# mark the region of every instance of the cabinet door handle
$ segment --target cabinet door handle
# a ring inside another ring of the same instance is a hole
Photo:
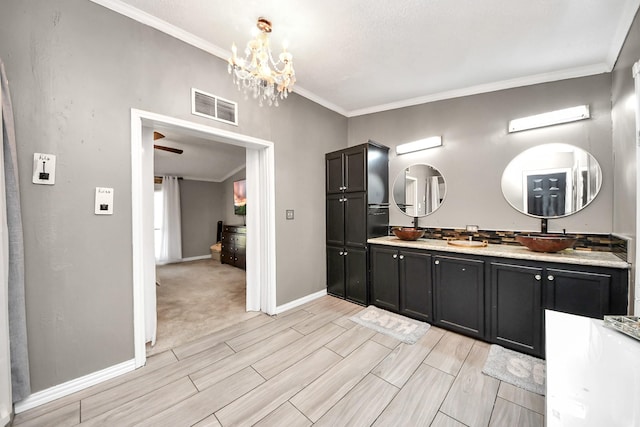
[[[346,251],[342,254],[345,256],[349,255],[348,254],[348,252]]]
[[[536,274],[535,277],[536,280],[539,281],[541,280],[541,276],[540,274]]]
[[[439,265],[440,263],[439,259],[438,261],[437,259],[434,263],[434,264]]]
[[[344,254],[343,250],[342,252],[341,250],[339,253],[340,256],[343,256]]]
[[[548,278],[546,278],[550,281],[553,281],[554,280],[554,276],[552,275],[548,275]]]
[[[393,259],[397,259],[398,255],[397,254],[393,254],[392,257]]]
[[[401,260],[405,259],[404,258],[404,255],[400,255],[399,258]]]

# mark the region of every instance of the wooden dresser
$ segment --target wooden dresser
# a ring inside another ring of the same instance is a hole
[[[228,264],[239,268],[246,269],[246,226],[232,225],[225,225],[223,228],[221,243],[222,241],[220,260],[222,264]]]

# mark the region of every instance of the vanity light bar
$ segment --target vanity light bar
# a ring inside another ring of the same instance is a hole
[[[396,153],[400,155],[401,154],[432,148],[442,146],[442,136],[435,136],[407,143],[396,146]]]
[[[508,132],[511,133],[531,129],[582,120],[590,118],[589,105],[582,105],[574,107],[553,111],[536,115],[510,120],[508,126]]]

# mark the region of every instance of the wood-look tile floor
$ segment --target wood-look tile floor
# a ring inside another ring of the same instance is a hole
[[[434,327],[414,345],[408,345],[355,324],[348,319],[363,307],[328,296],[274,317],[261,314],[191,342],[150,357],[143,368],[17,415],[14,421],[16,426],[197,426],[426,426],[544,426],[544,398],[482,374],[481,370],[489,350],[489,344]]]

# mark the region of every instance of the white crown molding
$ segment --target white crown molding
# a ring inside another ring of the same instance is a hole
[[[132,6],[119,0],[89,0],[93,2],[136,21],[151,27],[220,58],[225,60],[230,57],[231,52],[205,40],[197,36]]]
[[[632,24],[640,6],[640,0],[630,0],[625,3],[625,9],[621,15],[621,19],[617,27],[616,33],[613,38],[608,55],[607,54],[606,62],[609,68],[609,72],[613,69],[621,51]]]
[[[193,34],[171,24],[119,0],[89,0],[104,7],[171,36],[213,55],[225,61],[231,56],[231,52],[201,38]],[[316,103],[342,115],[346,116],[346,110],[332,103],[297,85],[294,88],[294,92]]]
[[[417,105],[431,102],[530,85],[611,72],[626,38],[629,29],[640,6],[640,0],[628,0],[610,50],[604,63],[594,65],[496,82],[422,96],[395,102],[349,111],[297,85],[294,88],[294,92],[326,108],[346,117],[353,117]],[[226,61],[232,53],[218,46],[119,0],[89,0],[95,3],[167,34]]]
[[[25,399],[15,404],[15,413],[17,414],[87,388],[132,371],[135,369],[135,359],[132,359],[104,369],[58,385],[32,394]]]
[[[294,88],[294,92],[326,108],[344,116],[348,117],[348,111],[343,108],[320,97],[314,93],[307,90],[297,85]]]
[[[246,169],[246,163],[242,165],[241,165],[233,170],[221,179],[219,182],[223,182],[242,170]]]
[[[587,76],[605,73],[610,71],[607,64],[596,64],[596,65],[571,69],[550,73],[546,73],[480,85],[418,97],[391,103],[349,111],[346,117],[354,117],[407,107],[438,101],[490,92],[532,85]]]

